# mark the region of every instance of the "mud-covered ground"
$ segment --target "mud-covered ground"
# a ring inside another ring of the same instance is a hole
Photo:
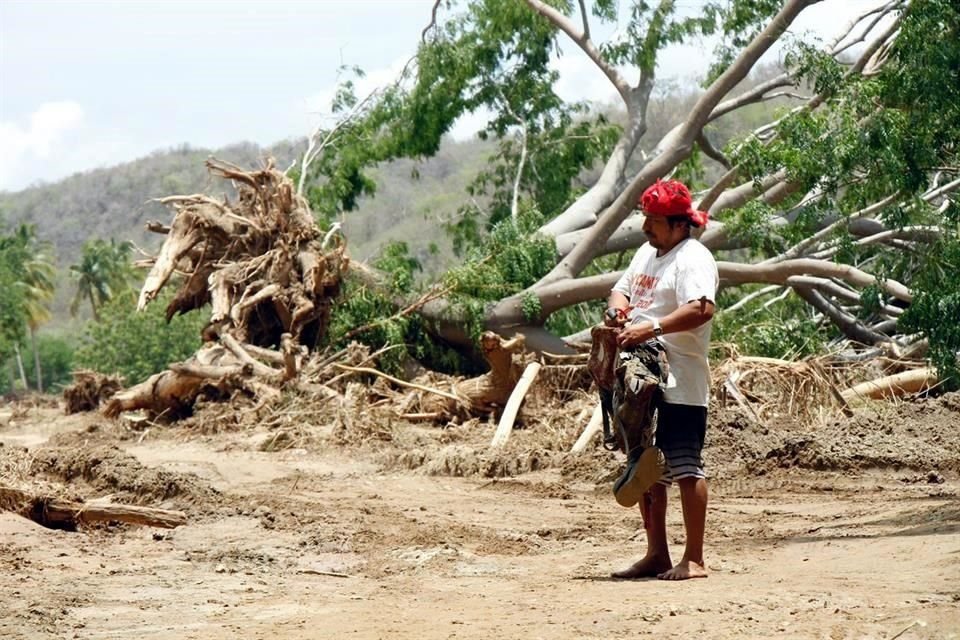
[[[343,423],[279,428],[275,419],[258,428],[204,430],[195,422],[175,427],[135,425],[87,414],[66,417],[56,407],[0,408],[0,478],[82,499],[102,499],[184,510],[190,523],[173,531],[115,525],[70,532],[49,530],[10,512],[0,515],[0,638],[614,638],[619,637],[904,639],[960,637],[960,394],[858,409],[857,415],[812,426],[779,419],[762,425],[728,409],[713,412],[707,455],[711,484],[707,549],[708,579],[682,583],[613,581],[608,573],[633,561],[644,548],[639,512],[617,507],[608,489],[621,461],[607,452],[565,455],[577,434],[566,430],[549,436],[517,430],[502,453],[487,452],[494,425],[475,422],[451,429],[395,424],[347,425],[363,437],[351,437]],[[678,499],[668,513],[672,549],[678,558],[684,544]]]

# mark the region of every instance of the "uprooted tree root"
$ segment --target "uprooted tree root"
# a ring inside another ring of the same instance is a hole
[[[281,387],[291,387],[324,401],[343,398],[335,382],[354,376],[375,376],[420,392],[405,395],[400,413],[405,419],[441,422],[489,414],[504,406],[524,370],[524,341],[522,336],[506,341],[492,333],[483,335],[480,344],[491,371],[477,378],[453,380],[448,389],[399,381],[367,365],[375,364],[375,355],[362,362],[344,360],[343,353],[322,356],[310,353],[327,330],[330,312],[349,262],[339,235],[322,237],[304,198],[296,194],[293,183],[270,163],[262,170],[249,172],[212,159],[206,165],[212,174],[231,180],[239,191],[236,201],[214,199],[204,195],[172,196],[159,200],[176,210],[170,226],[150,222],[148,229],[168,235],[157,257],[140,264],[151,268],[139,295],[138,309],[142,310],[176,274],[182,275],[178,291],[166,309],[167,317],[196,310],[210,303],[212,316],[202,333],[204,345],[190,358],[109,399],[103,411],[112,418],[125,411],[146,410],[151,416],[172,419],[186,418],[201,404],[251,398],[258,407],[278,399]],[[385,393],[392,395],[390,384],[380,383]]]
[[[307,353],[326,332],[331,305],[339,292],[342,275],[348,262],[340,239],[322,238],[304,198],[296,194],[293,183],[270,162],[264,169],[249,172],[213,159],[206,161],[210,173],[233,182],[239,192],[236,201],[219,200],[203,195],[172,196],[159,200],[175,209],[171,225],[150,223],[148,229],[168,235],[158,256],[141,264],[152,267],[139,294],[138,309],[142,310],[176,274],[182,275],[178,291],[166,309],[167,318],[211,305],[211,316],[203,332],[204,346],[191,358],[111,398],[104,411],[109,416],[136,409],[176,418],[189,414],[197,397],[225,399],[238,392],[261,398],[276,395],[280,384],[297,376]]]

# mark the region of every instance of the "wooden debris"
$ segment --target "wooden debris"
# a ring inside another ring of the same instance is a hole
[[[491,443],[491,447],[496,448],[506,444],[514,425],[521,404],[531,385],[536,378],[542,366],[540,362],[531,362],[526,367],[521,377],[514,387],[509,398]]]
[[[34,495],[11,487],[0,486],[0,509],[11,511],[49,528],[74,530],[81,524],[116,522],[162,528],[173,528],[186,524],[187,520],[184,512],[129,505],[100,504],[76,502],[47,496]]]
[[[934,369],[930,368],[922,368],[903,372],[862,383],[841,392],[842,397],[848,401],[860,398],[880,399],[898,397],[926,390],[938,383],[938,378]]]
[[[336,368],[355,373],[364,373],[381,377],[397,385],[420,390],[451,400],[458,403],[461,399],[451,393],[418,384],[406,382],[375,369],[366,367],[352,367],[340,364],[334,364]]]
[[[452,394],[456,399],[437,396],[421,399],[419,413],[439,413],[447,420],[454,416],[485,416],[504,408],[523,371],[524,365],[525,342],[522,335],[506,340],[492,332],[486,332],[481,337],[481,347],[485,358],[490,367],[490,371],[480,376],[457,381],[453,386]]]
[[[598,402],[592,413],[589,421],[581,434],[571,449],[571,453],[579,453],[585,450],[592,440],[602,429],[602,406]]]
[[[64,388],[63,395],[65,402],[65,413],[70,414],[98,409],[102,401],[106,400],[123,388],[122,378],[115,376],[111,376],[88,370],[78,370],[73,372],[73,383]]]

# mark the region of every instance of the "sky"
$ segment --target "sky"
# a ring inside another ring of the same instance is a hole
[[[131,0],[110,2],[82,0],[1,0],[0,5],[0,190],[14,191],[83,171],[133,160],[155,151],[183,145],[212,148],[246,140],[263,145],[306,135],[315,125],[329,120],[329,106],[340,65],[359,65],[366,73],[359,94],[391,81],[415,51],[422,30],[429,22],[433,0]],[[572,44],[561,45],[565,54],[555,63],[562,76],[556,91],[565,98],[612,100],[614,95],[607,81]],[[792,30],[828,39],[857,13],[878,4],[878,0],[828,0],[805,11]],[[707,46],[674,47],[663,54],[658,76],[694,82],[708,65]],[[470,137],[480,126],[482,115],[459,122],[453,133],[458,138]],[[681,0],[680,6],[695,12],[699,0]]]

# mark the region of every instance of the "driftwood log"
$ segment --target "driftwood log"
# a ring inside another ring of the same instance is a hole
[[[845,400],[850,401],[863,398],[876,399],[894,398],[927,390],[938,383],[937,372],[932,368],[923,368],[907,371],[874,380],[864,382],[843,391],[842,395]]]
[[[46,496],[33,495],[21,490],[0,486],[0,510],[11,511],[49,528],[73,530],[82,524],[117,522],[163,528],[173,528],[186,524],[187,520],[184,512],[129,505],[101,504],[77,502]]]
[[[110,417],[125,411],[144,409],[155,415],[176,418],[190,413],[198,396],[225,400],[238,391],[257,397],[276,395],[282,382],[295,378],[306,356],[326,332],[331,306],[340,289],[341,277],[348,263],[340,237],[323,238],[304,198],[298,195],[292,182],[269,162],[263,169],[249,172],[212,158],[205,163],[212,174],[231,181],[237,190],[237,201],[219,200],[203,195],[170,196],[159,201],[175,209],[170,226],[152,222],[147,229],[167,235],[158,256],[138,263],[150,269],[139,295],[138,310],[142,310],[172,281],[180,287],[166,309],[167,318],[210,306],[210,318],[202,333],[204,344],[194,356],[113,397],[103,410]]]
[[[508,440],[511,433],[521,405],[526,395],[542,366],[541,362],[531,362],[526,367],[521,377],[514,388],[508,400],[491,442],[491,448],[503,447]]]

